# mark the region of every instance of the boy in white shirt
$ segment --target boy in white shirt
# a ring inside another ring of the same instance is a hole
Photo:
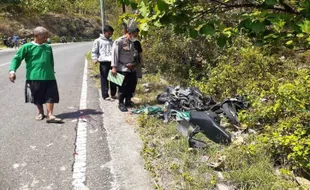
[[[117,88],[116,84],[113,83],[107,80],[108,75],[111,68],[112,49],[113,41],[111,37],[112,37],[114,30],[111,26],[107,25],[104,28],[103,34],[100,34],[100,37],[94,41],[92,51],[92,59],[95,64],[100,63],[100,69],[101,85],[102,97],[105,101],[106,100],[116,99],[116,94]],[[109,86],[110,88],[110,93],[111,97],[109,97]]]

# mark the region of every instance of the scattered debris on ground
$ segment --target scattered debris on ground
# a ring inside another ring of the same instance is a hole
[[[248,108],[248,105],[240,95],[235,98],[228,98],[222,102],[217,103],[210,97],[205,97],[198,88],[191,87],[184,89],[177,87],[173,88],[168,86],[166,92],[162,93],[157,96],[157,103],[164,104],[163,108],[156,106],[147,106],[133,111],[133,113],[138,114],[144,113],[150,115],[156,115],[159,117],[163,118],[166,123],[172,119],[176,119],[180,125],[176,128],[180,133],[188,139],[189,146],[192,147],[201,148],[207,145],[203,142],[193,138],[197,133],[202,133],[216,143],[230,144],[232,140],[231,134],[225,130],[225,129],[221,124],[221,118],[226,118],[229,122],[228,126],[235,126],[236,129],[239,129],[240,123],[238,119],[238,112]],[[145,83],[141,86],[149,91],[151,85],[148,83]],[[243,141],[243,137],[237,136],[237,141]]]

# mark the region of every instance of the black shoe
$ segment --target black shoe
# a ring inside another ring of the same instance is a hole
[[[119,98],[115,95],[111,96],[112,99],[117,100]]]
[[[119,110],[122,112],[127,112],[128,110],[124,104],[119,104]]]
[[[107,95],[106,96],[102,96],[103,100],[105,100],[110,97]]]
[[[134,102],[133,102],[130,100],[126,100],[125,102],[125,106],[131,108],[135,106]]]

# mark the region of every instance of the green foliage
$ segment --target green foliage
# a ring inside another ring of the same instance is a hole
[[[144,51],[143,55],[145,70],[150,73],[159,73],[163,76],[173,84],[187,84],[191,72],[198,74],[195,76],[205,76],[206,74],[214,63],[216,57],[219,53],[216,47],[216,42],[200,37],[196,39],[189,39],[176,35],[172,32],[166,29],[160,30],[154,30],[150,31],[149,35],[142,39],[142,43]]]
[[[230,38],[237,37],[240,33],[248,35],[256,45],[269,45],[281,44],[290,48],[305,47],[310,47],[309,25],[310,13],[310,4],[309,0],[292,1],[274,0],[255,0],[250,2],[245,0],[237,1],[231,1],[221,0],[217,1],[205,0],[186,1],[176,0],[160,0],[156,1],[150,0],[119,0],[119,2],[127,5],[131,5],[133,9],[137,8],[139,12],[136,18],[141,25],[144,32],[149,31],[147,25],[155,26],[159,28],[167,26],[172,28],[175,33],[196,38],[199,33],[203,36],[210,36],[213,38],[219,39],[221,47],[224,47]],[[229,36],[225,34],[227,30],[231,32]],[[289,40],[290,44],[286,44]]]
[[[201,35],[202,34],[208,35],[212,35],[216,32],[215,31],[214,25],[210,24],[208,24],[204,25],[200,30]]]
[[[54,43],[59,43],[61,41],[59,36],[54,35],[53,37],[52,35],[51,42]]]
[[[265,56],[259,48],[245,45],[241,43],[240,49],[237,44],[234,48],[228,49],[223,55],[219,57],[219,65],[211,71],[208,80],[198,81],[192,79],[191,84],[199,87],[207,94],[215,94],[217,99],[221,99],[238,94],[247,95],[251,103],[251,109],[246,112],[242,112],[239,116],[244,128],[245,127],[255,128],[261,131],[263,144],[272,146],[271,151],[275,160],[282,164],[291,166],[294,170],[303,170],[310,171],[310,140],[310,130],[309,126],[310,118],[310,95],[309,97],[310,83],[309,77],[310,71],[308,68],[296,63],[297,57],[285,58],[279,55]],[[302,63],[308,65],[309,63]]]

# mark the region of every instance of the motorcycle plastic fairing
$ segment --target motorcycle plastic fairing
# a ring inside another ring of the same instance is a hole
[[[191,117],[189,122],[195,126],[198,126],[200,130],[205,136],[211,140],[216,143],[225,144],[230,144],[231,142],[231,135],[227,132],[217,123],[212,119],[210,115],[209,115],[205,112],[192,111],[191,113]]]

